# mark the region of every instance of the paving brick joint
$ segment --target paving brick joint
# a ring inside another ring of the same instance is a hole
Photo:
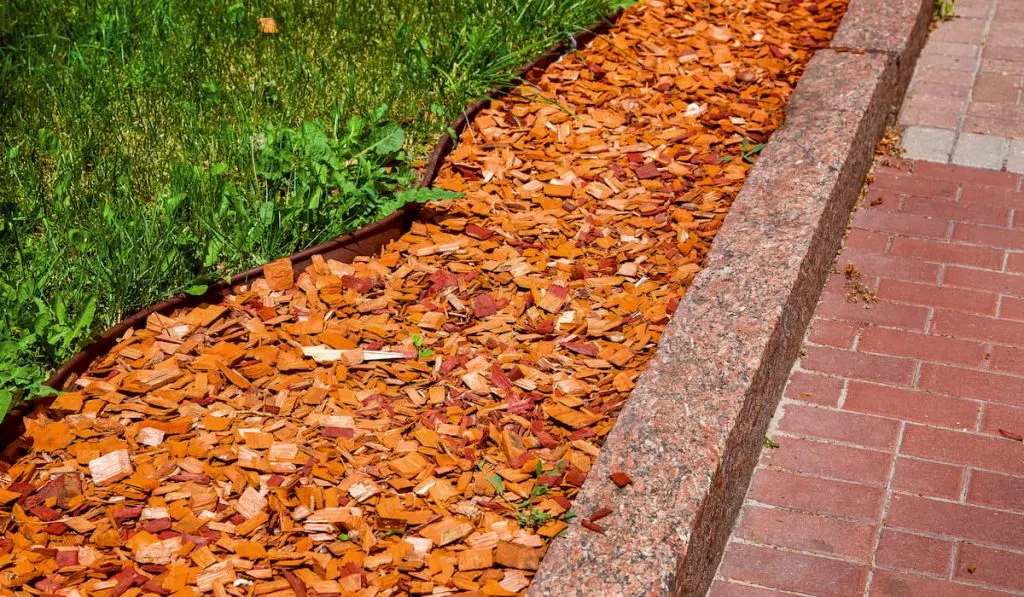
[[[775,595],[984,596],[1024,595],[1024,445],[1018,438],[1024,431],[1024,177],[1013,173],[936,163],[909,161],[877,170],[826,285],[769,433],[779,447],[763,451],[710,595],[714,597]],[[877,302],[861,291],[853,301],[845,269],[850,263]]]

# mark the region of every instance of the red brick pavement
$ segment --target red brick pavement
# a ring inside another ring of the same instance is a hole
[[[769,434],[781,447],[764,450],[711,593],[712,597],[794,594],[848,596],[1024,596],[1024,443],[1005,436],[1024,433],[1024,188],[1021,175],[917,161],[901,169],[879,168],[820,301],[805,343],[805,352],[795,368]],[[862,273],[862,282],[878,296],[878,303],[851,302],[843,269],[851,263]]]

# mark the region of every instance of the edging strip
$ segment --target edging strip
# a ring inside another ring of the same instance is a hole
[[[931,5],[920,0],[899,0],[902,12],[923,11],[924,17],[906,18],[891,49],[858,51],[822,50],[811,60],[787,107],[786,120],[762,153],[717,236],[705,269],[698,275],[662,337],[658,350],[624,407],[573,507],[581,518],[603,507],[615,512],[602,520],[604,535],[573,525],[565,536],[553,542],[528,593],[531,597],[573,595],[703,595],[710,585],[747,488],[769,422],[779,400],[874,152],[928,30],[916,24],[930,17]],[[855,17],[878,0],[854,0],[849,9],[854,21],[844,20],[839,30],[868,25]],[[619,489],[608,477],[617,470],[628,473],[634,483]]]

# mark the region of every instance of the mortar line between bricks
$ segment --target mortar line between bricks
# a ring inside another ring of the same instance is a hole
[[[1016,299],[1020,299],[1024,298],[1018,294],[1011,294],[997,293],[996,306],[996,313],[998,314],[993,316],[998,318],[999,308],[1001,304],[1003,298]]]
[[[876,567],[879,571],[880,570],[901,572],[936,580],[950,580],[948,574],[944,575],[937,574],[929,571],[892,565],[880,565]],[[955,555],[955,550],[951,549],[951,553]]]
[[[962,463],[951,461],[934,459],[912,454],[900,453],[898,458],[915,461],[950,466],[969,466]],[[1013,473],[987,468],[974,465],[970,465],[975,471],[1004,476],[1014,477],[1019,475]],[[976,506],[991,510],[995,510],[1005,512],[1024,512],[1024,511],[1008,510],[986,506],[969,502],[968,505]],[[922,494],[919,494],[930,499],[952,503],[959,503],[947,498]],[[913,492],[896,489],[894,492],[907,495],[920,495]],[[980,435],[985,438],[999,438],[1002,436],[991,434],[973,434]],[[928,426],[915,423],[909,424],[928,427]]]
[[[860,325],[858,325],[855,331],[852,343],[850,349],[852,351],[859,351],[859,345],[863,333],[864,327]]]
[[[978,401],[979,407],[976,416],[974,432],[980,434],[981,434],[982,430],[982,423],[984,418],[985,408],[988,403],[984,401]]]
[[[898,417],[869,412],[847,409],[840,406],[833,406],[824,404],[793,399],[788,399],[790,403],[801,406],[825,409],[832,412],[862,416],[889,421],[900,422],[905,420]],[[988,438],[997,438],[1002,436],[996,434],[979,431],[968,430],[962,427],[952,427],[913,421],[905,421],[910,424],[928,428],[959,433],[968,433]],[[1014,405],[1003,403],[993,403],[971,398],[956,397],[964,401],[982,406],[993,404],[1013,408],[1021,408]],[[916,456],[901,454],[901,457],[941,464],[948,464],[952,462]],[[818,438],[814,436],[807,436],[820,440],[834,443],[838,445],[847,445],[840,441],[827,438]],[[1008,474],[998,470],[982,468],[975,466],[977,470],[1002,474]],[[950,395],[922,392],[927,394],[946,397]],[[868,447],[857,444],[849,444],[853,447]]]
[[[894,325],[876,324],[838,317],[822,317],[821,320],[825,321],[850,323],[860,326],[869,326],[875,328],[887,330],[907,332],[919,334],[927,334],[927,331],[922,329],[910,329],[906,327],[901,327]],[[826,345],[812,343],[811,346],[816,346],[830,348],[836,348]],[[797,371],[812,373],[804,369],[797,369]],[[975,342],[983,342],[981,341],[975,340]],[[832,376],[836,378],[841,376]]]
[[[846,349],[846,348],[834,346],[834,345],[818,343],[814,342],[808,340],[804,342],[804,346],[812,348],[824,348],[841,349]],[[852,346],[848,349],[853,350]]]
[[[901,572],[913,576],[918,576],[935,580],[944,581],[948,581],[953,584],[962,587],[983,588],[1007,595],[1021,595],[1021,593],[1004,587],[988,584],[983,581],[978,581],[964,582],[960,579],[953,577],[955,570],[955,560],[957,551],[956,547],[960,543],[959,541],[952,544],[951,554],[950,558],[951,562],[949,573],[941,575],[930,572],[917,569],[894,566],[878,566],[877,569],[887,571]]]
[[[869,355],[889,358],[914,360],[917,364],[911,386],[903,386],[855,378],[850,378],[856,381],[862,381],[879,385],[891,385],[896,388],[910,387],[917,388],[921,366],[925,364],[954,367],[962,369],[980,369],[982,366],[974,366],[966,365],[961,362],[957,362],[916,358],[911,356],[872,351],[870,350],[860,350],[859,354]],[[1001,375],[1002,371],[984,369],[991,372]],[[947,338],[944,336],[928,335],[928,337],[935,338]],[[835,350],[844,350],[833,347],[826,347]],[[921,390],[930,393],[933,393],[929,390]],[[1024,377],[1024,373],[1018,375]]]
[[[988,413],[988,408],[990,404],[983,401],[980,405],[978,419],[978,424],[980,425],[981,422],[984,421],[985,417]],[[975,433],[979,434],[984,434],[980,426],[979,426],[975,432]]]
[[[973,580],[970,582],[964,582],[960,579],[951,578],[950,582],[964,587],[979,588],[1009,596],[1021,596],[1024,592],[1003,586],[993,585],[981,580]]]
[[[943,245],[947,245],[952,248],[966,248],[987,249],[991,251],[1002,251],[1004,255],[1000,255],[1000,264],[993,267],[986,267],[971,263],[959,262],[939,261],[938,258],[930,258],[926,256],[907,255],[892,253],[877,253],[864,250],[864,254],[882,256],[890,256],[904,260],[930,264],[940,265],[944,264],[960,268],[987,273],[1004,273],[1017,276],[1022,275],[1016,272],[1011,272],[1004,269],[1007,261],[1006,250],[985,246],[954,242],[948,242],[937,240],[936,242]]]
[[[954,580],[955,571],[957,554],[959,550],[958,547],[958,542],[951,542],[949,560],[947,568],[948,572],[945,579]]]
[[[917,364],[925,363],[929,365],[940,365],[944,367],[952,367],[971,370],[978,369],[960,364],[953,364],[943,360],[930,360],[922,358],[917,358],[903,354],[893,354],[886,352],[873,352],[869,350],[856,350],[831,346],[816,346],[820,348],[825,348],[839,352],[846,352],[850,354],[863,354],[873,356],[880,356],[886,359],[901,360],[907,360]],[[908,383],[904,384],[900,383],[875,380],[864,377],[860,377],[856,374],[839,374],[811,369],[800,369],[799,373],[806,373],[838,379],[853,380],[853,381],[904,389],[915,388],[913,375]],[[1015,374],[1009,372],[1005,374],[1014,377],[1024,377],[1024,373]],[[932,336],[936,338],[944,338],[944,336]],[[1002,371],[997,373],[1002,376]],[[910,330],[900,330],[906,332]]]
[[[925,531],[913,528],[908,528],[886,525],[885,521],[892,495],[913,496],[918,494],[900,491],[892,491],[887,497],[888,501],[884,509],[885,513],[880,522],[878,533],[885,529],[891,529],[904,534],[929,538],[946,541],[953,543],[966,539],[956,535],[950,535]],[[804,510],[797,508],[792,508],[748,500],[748,506],[769,510],[779,510],[804,513],[819,516],[825,518],[861,523],[870,521],[860,518]],[[1024,550],[1011,547],[1001,544],[971,539],[970,543],[999,551],[1015,554],[1024,555]],[[781,550],[806,553],[832,559],[853,561],[843,557],[789,548],[777,547]],[[1019,512],[987,507],[977,504],[967,503],[963,505],[990,511],[1019,515]],[[938,499],[928,495],[926,499],[950,503],[957,503],[950,500]],[[767,545],[748,540],[736,540],[740,542],[750,544]],[[914,570],[915,574],[941,578],[924,572]],[[884,569],[901,569],[887,566],[876,566],[872,563],[873,567]],[[1000,587],[994,587],[1001,590],[1005,590]],[[875,545],[874,552],[878,551]]]
[[[940,575],[916,569],[893,566],[879,566],[878,569],[888,571],[902,572],[914,576],[918,576],[941,581],[947,581],[952,584],[961,587],[982,588],[1008,596],[1020,596],[1022,593],[1006,587],[993,585],[980,581],[963,582],[963,579],[958,579],[953,576],[955,569],[951,566],[955,565],[955,559],[957,551],[956,547],[961,542],[955,542],[951,551],[951,565],[949,573],[945,575]]]
[[[852,564],[861,566],[867,563],[865,560],[860,560],[839,555],[801,549],[776,545],[769,543],[763,543],[756,540],[737,538],[733,541],[738,544],[766,547],[785,553],[793,553]]]
[[[856,350],[852,348],[840,348],[823,344],[811,344],[812,347],[876,356],[884,356],[888,358],[899,358],[907,360],[912,360],[919,364],[940,366],[971,371],[982,371],[996,375],[1003,375],[1024,378],[1024,373],[986,368],[988,361],[979,366],[971,366],[947,360],[935,360],[885,352],[874,352],[870,350]],[[899,332],[904,332],[937,338],[950,338],[980,345],[986,348],[986,352],[991,352],[993,346],[1006,346],[1012,348],[1020,348],[1021,344],[1011,344],[964,338],[958,338],[902,328],[889,328],[881,326],[872,326],[881,330],[891,330]],[[917,387],[913,385],[902,385],[889,382],[876,381],[858,377],[808,369],[793,369],[794,373],[804,373],[832,379],[841,379],[905,389]],[[946,394],[932,390],[922,390],[931,393],[968,399],[980,399],[956,394]],[[1000,319],[1005,322],[1017,322],[1017,319]],[[983,316],[992,316],[978,313],[968,313]],[[963,312],[953,309],[947,309],[956,312]]]
[[[1006,271],[999,269],[987,268],[971,264],[959,263],[952,263],[935,261],[931,261],[914,257],[905,257],[908,259],[915,260],[927,263],[932,263],[940,265],[945,265],[967,270],[991,274],[1005,274],[1009,276],[1021,278],[1024,283],[1024,275],[1016,272]],[[947,286],[953,288],[958,288],[973,289],[983,293],[988,291],[980,290],[965,286]],[[961,243],[948,243],[952,246],[968,246]],[[1007,260],[1006,255],[1002,259],[1005,263]],[[1004,250],[1004,254],[1009,252]],[[1000,268],[1004,267],[1001,264]]]
[[[798,470],[794,470],[783,465],[764,463],[759,463],[755,470],[777,471],[783,471],[803,478],[829,481],[877,489],[886,489],[886,485],[882,482],[871,483],[862,481],[854,480],[821,474],[809,473]]]
[[[1017,372],[998,369],[981,369],[977,367],[972,367],[942,362],[926,361],[924,362],[931,365],[937,365],[962,371],[983,371],[988,374],[1019,379],[1024,379],[1024,372]],[[969,400],[981,401],[1020,407],[1024,405],[1010,402],[971,397],[932,389],[933,390],[926,390],[927,393],[937,395],[954,397]],[[871,383],[878,385],[888,385],[895,388],[903,388],[908,387],[882,382],[874,382],[867,380],[857,379],[856,381]],[[1002,344],[996,343],[995,346],[1014,348],[1021,348],[1021,344]],[[890,355],[883,355],[892,358],[901,358]],[[874,354],[872,353],[861,353],[864,354]]]
[[[789,591],[765,585],[761,585],[754,583],[737,579],[728,579],[720,576],[715,579],[720,579],[732,584],[766,590],[786,595],[791,595],[799,597],[819,597],[811,594]]]
[[[964,241],[957,239],[944,239],[933,237],[923,236],[919,236],[903,233],[888,233],[884,231],[867,228],[856,228],[859,230],[864,230],[870,232],[877,232],[891,235],[896,234],[900,237],[916,240],[932,241],[937,243],[949,245],[953,247],[962,247],[1001,250],[1011,254],[1021,252],[1021,250],[988,244]],[[971,225],[981,228],[1007,232],[1006,228],[976,223],[968,223]],[[907,256],[907,258],[916,259],[929,263],[942,263],[942,262],[924,257],[911,257]],[[893,255],[903,257],[903,255],[893,254],[887,250],[882,252],[874,253],[880,255]],[[970,266],[979,269],[985,269],[988,271],[999,271],[994,269],[981,268],[977,266]],[[962,264],[956,263],[950,265],[967,266],[967,264]],[[929,216],[916,216],[914,217],[929,218]],[[873,253],[870,250],[865,252]]]
[[[905,527],[887,525],[884,529],[918,537],[931,539],[955,543],[961,541],[965,541],[975,545],[1016,555],[1024,555],[1024,550],[1008,547],[1004,545],[952,535],[947,535]],[[881,565],[876,567],[882,569],[888,569],[892,567]],[[916,574],[926,575],[927,573],[919,570]],[[938,575],[932,575],[936,578],[943,578]]]
[[[849,379],[847,378],[843,378],[843,383],[838,396],[837,405],[838,409],[844,409],[846,399],[848,395]]]
[[[972,466],[965,466],[962,475],[961,489],[959,498],[959,502],[963,504],[967,504],[968,485],[971,479],[971,474]]]
[[[971,507],[989,512],[1015,515],[1019,516],[1024,514],[1024,511],[1000,508],[973,502],[962,502],[957,499],[953,499],[922,494],[918,492],[895,489],[892,493],[898,495],[910,497],[915,497],[948,504]],[[1000,473],[993,471],[986,471],[970,465],[963,465],[966,467],[985,472],[994,472],[1003,476],[1018,477],[1019,475],[1004,472]],[[999,548],[1017,553],[1024,553],[1024,546],[1017,548],[1006,546]],[[956,536],[954,535],[944,535],[936,532],[936,536]],[[987,543],[990,545],[998,545],[1000,544]]]
[[[872,545],[870,564],[864,588],[864,597],[868,596],[873,583],[877,557],[881,537],[885,524],[892,498],[897,459],[902,447],[902,443],[907,422],[903,421],[899,427],[895,444],[893,448],[888,478],[885,488],[885,495],[874,539]]]
[[[888,525],[884,529],[916,537],[932,539],[952,542],[961,541],[967,541],[973,544],[1017,555],[1024,555],[1024,550],[1016,548],[1007,547],[1003,545],[980,541],[970,540],[963,537],[955,537],[951,540],[952,536],[939,534],[910,528],[905,528]],[[885,569],[890,569],[895,567],[891,565],[880,565],[876,568]],[[917,571],[916,574],[929,575],[929,573],[922,571]],[[940,578],[942,576],[932,573],[931,576]]]
[[[802,439],[833,446],[859,449],[881,454],[882,453],[891,453],[891,449],[870,446],[826,438],[810,435],[795,434],[791,432],[776,430],[773,439],[776,437],[781,437],[793,439]],[[849,413],[854,411],[843,411],[842,412]],[[785,447],[780,445],[780,449]]]
[[[894,417],[875,413],[857,411],[831,405],[814,402],[809,402],[791,398],[784,398],[784,401],[789,404],[821,410],[839,414],[845,414],[886,421],[893,421],[900,420]],[[967,400],[976,401],[972,399],[965,399]]]
[[[840,348],[824,345],[811,345],[815,347],[828,349],[832,351],[883,357],[889,359],[910,361],[967,371],[983,371],[987,373],[1015,378],[1024,378],[1024,372],[986,368],[955,362],[917,358],[910,356]],[[838,380],[847,380],[890,387],[897,389],[918,389],[912,385],[874,380],[847,374],[842,374],[801,367],[791,370],[795,373],[801,373]],[[925,335],[936,338],[950,338],[989,347],[988,354],[995,347],[1022,348],[1020,343],[1004,343],[973,339],[966,339],[920,331],[876,326],[881,329],[901,331]],[[931,394],[956,397],[967,400],[994,401],[947,393],[937,390],[922,390],[921,391]],[[965,314],[991,318],[997,322],[1020,322],[1016,320],[1000,320],[990,315],[967,313]],[[1014,405],[1007,402],[993,401],[1002,404]],[[947,310],[956,313],[963,313],[955,310]]]
[[[744,506],[745,508],[752,507],[804,514],[838,521],[863,524],[872,524],[873,520],[854,516],[825,513],[817,511],[776,505],[758,501],[747,496]],[[735,536],[729,540],[736,541]]]

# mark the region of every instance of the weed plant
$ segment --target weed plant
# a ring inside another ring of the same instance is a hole
[[[0,276],[0,412],[18,400],[44,393],[42,380],[95,334],[132,311],[180,291],[201,292],[211,281],[332,238],[380,218],[409,201],[424,201],[444,194],[415,189],[412,165],[467,102],[512,79],[517,68],[548,46],[614,10],[614,0],[7,0],[0,2]],[[276,19],[277,34],[261,34],[260,17]]]

